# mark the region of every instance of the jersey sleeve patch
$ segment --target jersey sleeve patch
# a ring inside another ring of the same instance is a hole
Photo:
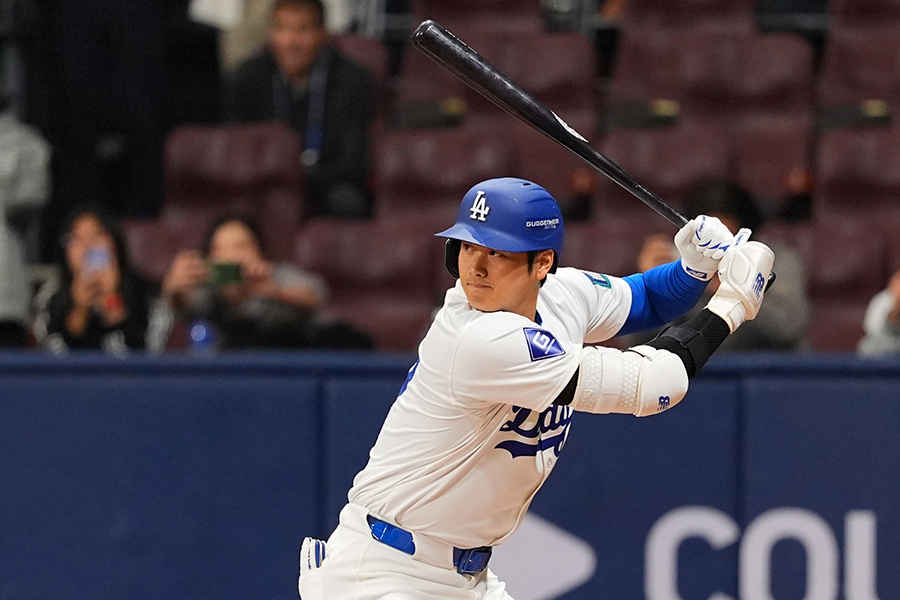
[[[581,272],[591,281],[593,285],[606,288],[611,288],[611,283],[607,275],[605,275],[584,271]]]
[[[528,327],[523,329],[527,342],[528,348],[532,362],[549,358],[565,355],[566,353],[559,341],[550,333],[541,329]]]

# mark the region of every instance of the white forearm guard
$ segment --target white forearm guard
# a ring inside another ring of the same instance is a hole
[[[571,405],[574,410],[601,414],[621,413],[645,416],[656,414],[676,405],[686,394],[688,387],[688,376],[681,358],[668,351],[643,345],[623,351],[600,347],[587,347],[583,348],[577,388]]]

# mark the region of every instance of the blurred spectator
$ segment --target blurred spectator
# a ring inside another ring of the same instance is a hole
[[[787,170],[782,177],[783,198],[777,214],[777,219],[790,223],[811,221],[813,213],[813,202],[814,180],[813,175],[807,169],[795,167]]]
[[[601,18],[604,22],[616,23],[620,21],[625,10],[626,0],[604,0],[600,5],[599,11],[598,11]]]
[[[371,342],[366,336],[340,324],[325,324],[319,319],[318,310],[326,300],[328,292],[323,278],[285,263],[272,263],[266,260],[263,235],[255,221],[239,216],[226,216],[213,221],[206,235],[202,251],[186,250],[176,256],[163,281],[163,296],[177,318],[191,323],[199,319],[209,323],[214,330],[215,344],[217,349],[338,347],[364,349],[371,348]]]
[[[895,354],[900,354],[900,271],[896,271],[890,279],[887,288],[874,296],[867,307],[863,325],[865,334],[858,347],[858,352],[863,355],[872,356]]]
[[[566,194],[560,201],[560,206],[565,222],[586,221],[592,217],[591,207],[599,186],[597,176],[592,169],[585,167],[579,167],[570,171],[568,176]]]
[[[244,0],[242,14],[239,23],[222,29],[219,38],[219,52],[222,70],[226,72],[231,72],[262,45],[267,38],[274,0]],[[355,25],[357,6],[355,0],[324,0],[327,31],[331,33],[345,33],[351,31]]]
[[[250,122],[277,119],[287,121],[299,133],[304,147],[303,160],[307,178],[306,211],[311,217],[324,215],[353,218],[370,217],[372,210],[372,196],[367,186],[369,149],[369,134],[374,102],[370,77],[365,69],[347,59],[328,43],[330,37],[324,27],[324,10],[321,0],[276,0],[272,15],[268,44],[258,53],[240,66],[227,85],[225,101],[225,119],[235,122]]]
[[[688,200],[685,211],[688,217],[702,214],[719,218],[733,233],[746,226],[753,231],[750,239],[760,239],[775,251],[775,271],[778,279],[766,294],[766,306],[753,321],[749,321],[723,343],[720,349],[725,352],[767,350],[802,350],[807,347],[806,328],[809,315],[809,303],[806,293],[806,270],[800,255],[789,247],[768,241],[758,234],[763,222],[762,213],[752,196],[737,184],[727,181],[708,181],[701,185]],[[637,260],[641,271],[678,259],[678,254],[669,237],[654,235],[646,239]],[[717,277],[708,285],[704,298],[698,303],[696,311],[705,306],[705,298],[713,294],[719,285]],[[636,336],[628,340],[629,346],[650,339],[655,333]]]
[[[25,346],[27,341],[27,326],[29,321],[30,285],[26,270],[25,234],[48,198],[49,192],[49,167],[50,151],[48,143],[35,131],[21,123],[4,105],[6,100],[0,96],[0,347],[16,347]]]
[[[60,275],[59,281],[50,281],[42,287],[37,296],[37,315],[33,332],[41,346],[60,353],[70,349],[100,349],[111,354],[122,354],[135,349],[159,349],[159,327],[165,328],[163,307],[158,297],[158,286],[132,269],[130,265],[123,236],[117,222],[100,210],[83,209],[75,211],[65,227],[57,264]]]

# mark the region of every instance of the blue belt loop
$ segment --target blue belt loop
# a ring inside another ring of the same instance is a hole
[[[484,570],[488,565],[492,552],[492,547],[485,546],[477,548],[465,549],[454,548],[453,557],[453,561],[458,573],[463,574],[476,574]]]
[[[415,545],[412,534],[400,528],[378,519],[368,514],[367,519],[373,538],[394,548],[408,554],[413,555],[415,552]]]
[[[367,519],[373,538],[385,544],[410,555],[415,554],[415,544],[412,534],[396,526],[367,514]],[[488,565],[492,552],[490,546],[469,549],[453,548],[453,564],[458,573],[468,575],[476,574],[484,570]]]

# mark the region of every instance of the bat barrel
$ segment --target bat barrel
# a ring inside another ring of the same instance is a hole
[[[646,188],[614,162],[593,148],[587,140],[567,124],[556,114],[537,100],[498,69],[486,61],[473,49],[434,21],[426,20],[417,27],[412,36],[414,45],[431,58],[502,109],[556,142],[581,158],[629,192],[679,228],[687,223],[688,219],[658,196]],[[767,289],[774,281],[775,276],[773,272],[769,278]]]
[[[688,222],[686,218],[661,198],[647,189],[615,163],[594,149],[587,140],[567,124],[555,113],[539,102],[501,71],[483,59],[477,52],[434,21],[426,20],[417,27],[413,34],[413,43],[431,58],[502,109],[561,145],[587,162],[677,226],[681,227]]]

